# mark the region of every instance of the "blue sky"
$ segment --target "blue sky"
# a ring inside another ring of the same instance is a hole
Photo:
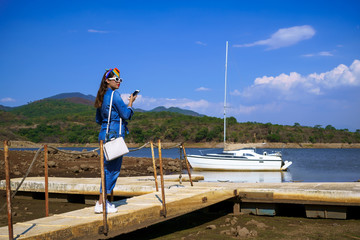
[[[228,101],[227,116],[234,116],[240,122],[254,121],[265,123],[292,125],[296,122],[304,126],[331,125],[339,129],[348,128],[351,132],[360,129],[360,1],[315,1],[117,1],[2,1],[0,7],[0,105],[18,106],[60,93],[73,92],[95,95],[105,68],[118,67],[124,80],[120,89],[124,97],[136,89],[142,90],[134,106],[147,110],[160,106],[173,106],[191,110],[211,116],[222,117],[224,96],[225,43],[229,40],[228,77]]]

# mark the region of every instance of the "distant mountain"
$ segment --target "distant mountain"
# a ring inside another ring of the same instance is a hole
[[[94,104],[96,97],[91,95],[85,95],[79,92],[74,92],[72,93],[64,93],[53,96],[48,98],[49,99],[66,99],[71,102],[76,103],[83,104],[91,106]],[[163,106],[159,106],[149,111],[150,112],[163,112],[161,111],[179,113],[181,114],[193,116],[205,116],[203,115],[198,113],[190,110],[180,109],[182,108],[173,107],[167,108]],[[135,107],[134,111],[137,112],[146,112],[148,111],[140,109]]]
[[[173,107],[167,108],[163,106],[159,106],[149,111],[150,112],[163,112],[161,111],[170,112],[179,113],[184,115],[197,116],[205,116],[203,115],[198,113],[191,110],[187,110],[176,107]]]
[[[81,104],[89,106],[93,106],[95,101],[96,97],[92,95],[86,95],[79,92],[74,92],[70,93],[63,93],[52,96],[41,100],[35,101],[36,102],[46,100],[66,100],[69,102],[77,104]],[[163,106],[160,106],[148,111],[138,108],[134,108],[135,113],[136,112],[169,112],[178,113],[191,116],[198,116],[196,117],[206,116],[190,110],[188,110],[182,109],[177,107],[173,107],[167,108]],[[28,104],[23,106],[15,107],[9,107],[1,105],[0,106],[0,110],[5,111],[17,111],[17,109],[26,109]]]
[[[4,111],[8,111],[12,109],[12,107],[8,107],[6,106],[0,105],[0,110]]]
[[[61,119],[66,116],[71,115],[83,113],[90,113],[95,111],[95,108],[86,104],[77,103],[71,102],[71,98],[63,99],[53,99],[47,98],[24,105],[17,107],[12,108],[10,111],[11,113],[24,116],[30,118],[43,117],[47,118],[60,117]],[[88,100],[82,99],[81,101],[90,101]]]
[[[148,111],[138,108],[133,108],[134,112],[146,112]]]
[[[87,105],[92,106],[94,106],[94,101],[93,101],[79,97],[73,97],[71,98],[66,98],[66,100],[67,100],[74,103]]]
[[[87,105],[92,106],[93,106],[96,98],[92,95],[85,95],[79,92],[75,92],[71,93],[63,93],[55,95],[51,97],[45,98],[48,99],[65,99],[69,101],[74,103]]]
[[[64,93],[58,94],[47,98],[50,99],[63,99],[76,98],[80,98],[88,100],[94,102],[96,98],[95,96],[88,94],[90,95],[85,95],[79,92],[75,92],[71,93]]]

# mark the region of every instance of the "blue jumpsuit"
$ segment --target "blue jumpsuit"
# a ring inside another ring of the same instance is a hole
[[[113,96],[113,100],[109,128],[109,134],[108,139],[119,136],[120,116],[122,119],[122,124],[121,135],[125,138],[125,131],[127,131],[127,122],[123,120],[130,120],[134,112],[132,108],[127,106],[123,101],[119,93],[115,92]],[[104,157],[104,164],[106,187],[106,191],[109,195],[115,186],[118,176],[119,176],[122,163],[122,157],[120,157],[111,161],[106,161],[105,156]],[[103,140],[105,144],[105,137],[106,133],[109,110],[111,95],[113,90],[109,87],[104,96],[103,102],[101,108],[98,108],[96,112],[96,122],[101,125],[101,129],[99,135],[99,141]],[[100,186],[100,193],[102,192],[101,185]]]

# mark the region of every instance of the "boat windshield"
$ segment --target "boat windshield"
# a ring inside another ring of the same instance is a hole
[[[244,152],[243,156],[249,156],[253,157],[254,155],[253,154],[245,153]]]

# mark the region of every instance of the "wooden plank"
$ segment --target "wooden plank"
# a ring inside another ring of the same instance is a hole
[[[274,196],[273,198],[274,193],[272,192],[253,192],[249,191],[247,192],[242,192],[238,195],[242,203],[243,202],[252,202],[256,201],[257,202],[259,201],[264,202],[264,201],[268,202],[272,202],[274,200]]]
[[[347,217],[347,207],[341,206],[337,206],[309,205],[305,205],[306,216],[309,218],[317,218],[336,219],[346,219]]]

